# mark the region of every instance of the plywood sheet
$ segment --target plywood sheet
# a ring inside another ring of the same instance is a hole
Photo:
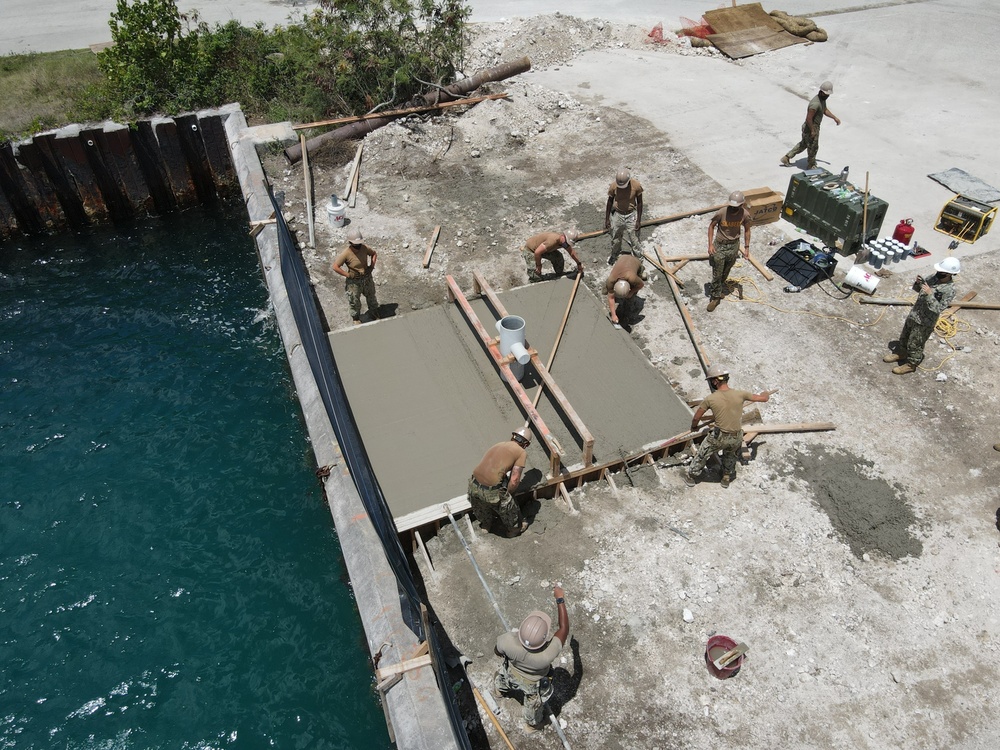
[[[430,520],[443,516],[439,504],[461,498],[452,505],[453,512],[468,507],[464,501],[469,475],[485,450],[524,424],[525,418],[456,304],[441,306],[331,334],[330,342],[370,460],[395,518]],[[683,432],[690,423],[691,411],[625,332],[609,326],[600,300],[581,284],[551,372],[595,439],[595,461],[617,458],[620,448],[632,454],[649,444]],[[528,342],[546,363],[573,286],[571,280],[559,279],[498,294],[508,313],[525,317]],[[545,395],[537,408],[566,453],[566,465],[580,464],[582,443]],[[527,481],[540,480],[549,463],[536,435],[529,451]],[[483,299],[471,304],[489,332],[494,331],[496,317]],[[531,396],[537,379],[529,364],[522,384]]]
[[[705,19],[716,33],[707,37],[710,42],[730,58],[737,59],[809,41],[785,31],[763,8],[759,2],[709,11],[704,14]]]

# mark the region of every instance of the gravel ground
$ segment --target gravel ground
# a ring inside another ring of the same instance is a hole
[[[683,293],[709,359],[729,365],[734,388],[781,390],[759,410],[765,423],[834,422],[835,432],[763,435],[730,488],[721,489],[715,465],[696,488],[685,488],[678,467],[645,467],[616,477],[617,493],[604,483],[573,491],[577,514],[549,500],[534,505],[531,529],[517,540],[479,535],[474,552],[498,601],[513,624],[535,607],[553,611],[550,586],[559,581],[566,589],[574,639],[557,665],[555,708],[573,748],[734,748],[741,747],[920,748],[993,748],[997,732],[997,591],[1000,454],[994,367],[1000,339],[995,311],[962,310],[949,337],[931,339],[922,371],[895,377],[880,359],[901,328],[907,308],[864,306],[826,282],[791,295],[743,262],[731,274],[738,286],[713,314],[705,311],[708,265],[695,261],[680,271]],[[443,275],[452,273],[467,290],[476,269],[499,290],[527,282],[518,247],[534,232],[567,227],[601,229],[607,186],[618,168],[626,164],[645,187],[647,219],[720,203],[728,192],[698,169],[651,123],[534,85],[529,73],[488,87],[510,97],[442,115],[396,122],[366,137],[357,205],[347,215],[379,253],[379,302],[394,315],[445,302]],[[678,44],[650,45],[645,28],[555,15],[476,27],[468,72],[528,54],[535,69],[566,64],[583,50],[617,46],[644,49],[650,55],[715,55]],[[446,524],[428,543],[437,574],[424,580],[437,617],[454,647],[472,659],[468,675],[481,686],[490,685],[497,661],[491,650],[501,627],[454,533]],[[642,292],[646,304],[631,336],[684,398],[697,399],[707,394],[700,367],[662,274]],[[327,226],[322,205],[329,193],[342,194],[357,144],[322,149],[311,158],[318,204],[317,249],[302,248],[331,330],[350,325],[342,284],[328,267],[348,229]],[[643,231],[644,248],[669,255],[705,251],[707,217],[694,217]],[[751,646],[739,675],[721,682],[710,677],[703,659],[706,639],[721,632]],[[991,250],[964,261],[957,287],[993,302],[999,262],[995,238],[984,238]],[[271,155],[267,171],[286,196],[286,212],[303,243],[306,237],[301,169]],[[501,721],[515,746],[560,747],[554,731],[525,735],[516,705],[504,699]],[[607,237],[580,242],[587,283],[596,290],[606,277]],[[754,230],[752,253],[765,262],[795,231],[782,221]],[[877,296],[908,297],[915,270],[906,260],[880,281]],[[481,747],[504,744],[462,691],[474,740]],[[429,270],[420,264],[435,226],[442,230]],[[761,179],[748,174],[744,187],[760,187]]]

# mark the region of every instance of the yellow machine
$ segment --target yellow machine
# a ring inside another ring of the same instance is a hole
[[[935,225],[935,229],[965,243],[973,243],[988,232],[997,213],[998,208],[959,194],[949,201],[942,210]]]

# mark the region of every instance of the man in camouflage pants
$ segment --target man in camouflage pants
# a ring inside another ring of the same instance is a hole
[[[577,270],[582,273],[583,265],[574,248],[574,244],[580,234],[575,230],[568,230],[562,233],[552,232],[546,232],[530,237],[522,248],[522,255],[526,264],[529,282],[538,282],[543,280],[541,263],[543,259],[551,263],[555,276],[563,276],[565,261],[561,250],[566,250],[577,266]]]
[[[745,195],[740,191],[734,191],[729,196],[728,205],[714,214],[708,228],[708,246],[709,260],[713,275],[710,287],[710,301],[706,311],[712,312],[728,293],[727,279],[740,253],[739,248],[740,234],[744,236],[743,257],[749,258],[751,223],[750,213],[745,206]]]
[[[907,317],[900,335],[896,352],[884,356],[883,362],[899,364],[891,370],[895,374],[906,374],[914,372],[924,357],[924,345],[933,332],[941,313],[950,306],[956,294],[953,279],[960,271],[960,264],[957,258],[947,257],[934,266],[936,273],[932,278],[925,280],[918,276],[913,288],[920,293]]]
[[[517,489],[526,464],[526,449],[530,442],[530,432],[525,428],[512,433],[510,440],[499,443],[491,447],[474,470],[468,485],[468,495],[473,514],[485,530],[490,530],[495,520],[499,519],[504,527],[504,534],[509,537],[517,536],[527,528],[527,523],[523,521],[521,512],[512,494]]]
[[[361,295],[365,296],[367,302],[369,315],[376,320],[380,318],[379,307],[377,300],[373,274],[378,254],[365,244],[361,231],[355,228],[348,233],[348,246],[334,260],[332,264],[334,272],[346,278],[345,288],[348,298],[350,315],[355,325],[360,324],[361,304]]]
[[[623,238],[628,247],[627,253],[641,257],[642,253],[639,245],[641,224],[643,209],[643,188],[640,182],[632,177],[629,170],[623,168],[617,173],[614,181],[609,185],[604,225],[605,231],[609,232],[611,240],[611,251],[607,265],[613,265],[623,251],[622,246]]]
[[[685,483],[689,486],[695,486],[709,458],[722,451],[722,470],[721,487],[727,488],[735,474],[737,454],[743,442],[742,419],[742,407],[744,402],[767,402],[773,390],[757,394],[728,387],[729,372],[717,364],[709,368],[706,378],[713,392],[701,403],[692,417],[691,430],[696,432],[703,416],[710,410],[715,421],[715,425],[704,439],[696,455],[684,475]]]

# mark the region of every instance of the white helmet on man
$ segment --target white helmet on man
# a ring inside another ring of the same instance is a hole
[[[961,268],[959,260],[954,257],[950,256],[945,258],[940,262],[934,265],[935,270],[939,272],[954,275],[960,273]]]
[[[629,185],[631,178],[631,173],[627,168],[623,168],[618,171],[615,178],[616,186],[619,188],[624,188]]]
[[[623,299],[631,292],[631,286],[628,281],[621,279],[616,281],[613,287],[614,295],[619,301]]]
[[[512,432],[512,439],[522,444],[523,447],[527,447],[531,441],[531,431],[525,427]]]
[[[729,195],[728,202],[729,207],[737,207],[745,205],[745,197],[743,191],[734,191]]]
[[[729,373],[728,369],[720,365],[716,364],[709,367],[706,373],[706,380],[712,380],[717,378],[728,377]]]
[[[521,644],[529,651],[536,651],[542,648],[548,640],[548,635],[551,624],[551,618],[546,614],[540,611],[534,611],[523,620],[518,629],[518,638]]]

